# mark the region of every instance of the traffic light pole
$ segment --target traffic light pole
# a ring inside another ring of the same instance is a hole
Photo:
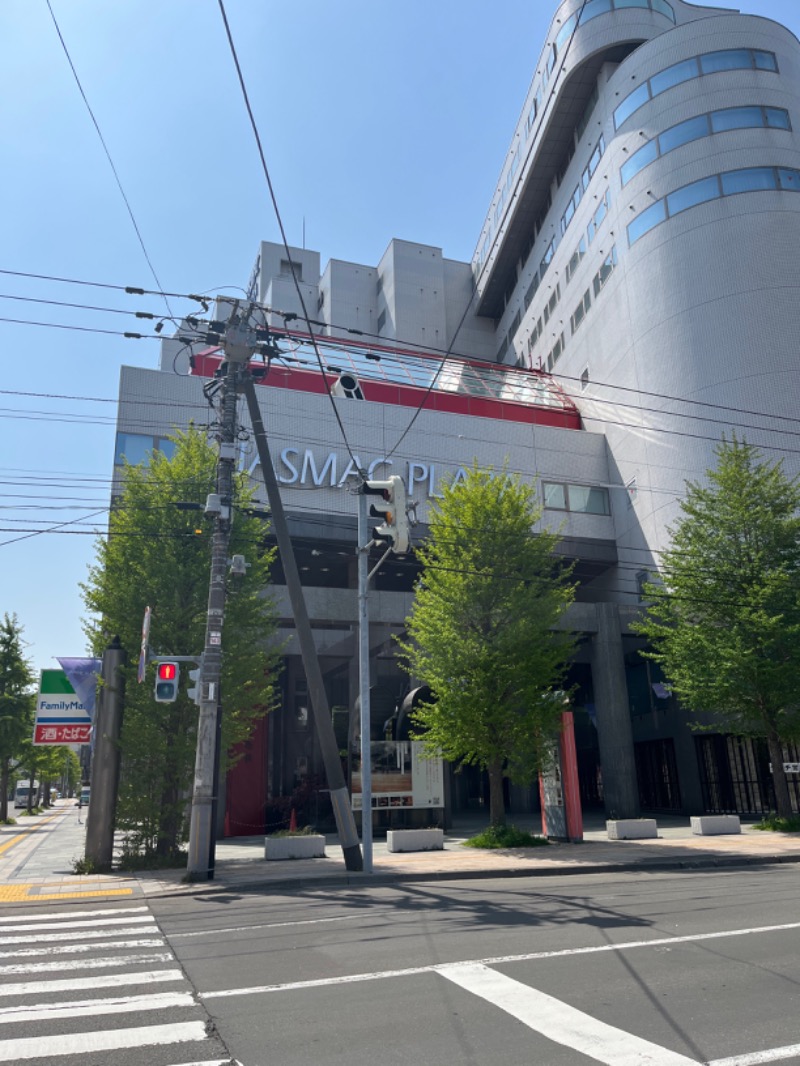
[[[360,736],[362,839],[365,872],[371,873],[373,868],[372,802],[371,767],[371,722],[369,649],[368,574],[370,540],[368,533],[368,497],[362,490],[358,496],[357,559],[358,583],[359,653],[360,724]]]
[[[228,558],[231,524],[231,505],[235,456],[237,384],[241,365],[229,358],[223,383],[221,424],[219,435],[220,451],[217,465],[216,492],[220,505],[214,523],[206,629],[200,685],[200,702],[195,771],[191,813],[187,878],[197,881],[214,879],[216,829],[214,822],[218,784],[218,738],[221,710],[219,695],[222,658],[222,634],[224,619]]]
[[[361,871],[364,867],[362,855],[337,745],[328,701],[300,580],[296,561],[252,377],[248,374],[244,380],[244,390],[277,541],[292,609],[304,669],[308,683],[314,720],[339,838],[347,871]]]

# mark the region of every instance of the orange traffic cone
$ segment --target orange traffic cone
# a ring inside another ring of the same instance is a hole
[[[296,813],[293,807],[291,810],[289,824],[289,831],[293,832],[297,830],[297,822]]]

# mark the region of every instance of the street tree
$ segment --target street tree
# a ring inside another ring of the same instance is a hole
[[[432,502],[429,539],[417,553],[422,565],[411,614],[406,621],[408,639],[401,642],[409,673],[431,688],[434,698],[415,713],[414,724],[429,753],[489,772],[491,824],[504,825],[503,779],[529,784],[549,760],[560,724],[563,679],[574,648],[574,636],[560,625],[575,592],[568,569],[554,554],[558,534],[540,528],[542,510],[533,487],[504,473],[496,475],[475,465],[462,480],[444,486],[442,499]]]
[[[717,466],[707,473],[707,485],[689,482],[681,507],[682,516],[670,530],[671,546],[662,554],[659,575],[646,589],[651,603],[636,630],[650,642],[649,657],[658,662],[681,704],[694,718],[695,729],[726,728],[735,735],[765,738],[768,746],[778,816],[788,818],[793,814],[784,767],[783,744],[800,738],[800,701],[797,687],[800,659],[800,484],[785,475],[780,462],[765,461],[755,447],[735,439],[716,447]]]
[[[8,820],[8,797],[11,781],[11,775],[18,765],[25,741],[29,740],[33,730],[33,720],[35,700],[33,670],[25,656],[22,634],[23,630],[15,615],[10,616],[6,613],[0,626],[0,823]]]
[[[85,604],[93,616],[85,626],[94,652],[99,656],[115,634],[129,653],[121,749],[121,772],[117,827],[127,831],[128,848],[139,853],[176,856],[185,840],[195,757],[198,710],[187,694],[190,664],[184,661],[178,699],[170,704],[154,701],[154,666],[149,667],[144,685],[135,683],[144,608],[151,606],[150,648],[158,656],[199,655],[204,648],[209,588],[212,520],[203,516],[203,504],[215,485],[216,451],[200,430],[192,429],[175,435],[172,456],[154,450],[143,465],[125,465],[120,492],[111,510],[108,535],[98,543],[96,561],[83,588]],[[247,557],[247,574],[228,578],[221,688],[223,703],[223,758],[251,735],[255,722],[273,707],[278,660],[275,644],[276,616],[271,598],[265,592],[275,551],[266,545],[267,524],[256,514],[245,474],[235,480],[230,551]]]

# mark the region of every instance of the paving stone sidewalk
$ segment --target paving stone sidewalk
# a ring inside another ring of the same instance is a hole
[[[219,841],[217,845],[215,877],[211,882],[185,883],[183,869],[132,874],[75,876],[73,862],[83,854],[86,815],[71,801],[62,801],[50,815],[39,816],[35,824],[0,828],[0,902],[104,895],[155,896],[212,891],[243,891],[395,883],[411,881],[591,873],[695,869],[775,863],[800,863],[800,834],[765,833],[743,824],[741,835],[703,837],[692,834],[688,818],[658,818],[659,838],[636,841],[609,841],[601,817],[588,816],[583,844],[552,844],[543,848],[487,851],[463,847],[463,841],[481,827],[476,819],[445,834],[445,850],[414,853],[389,854],[385,840],[374,841],[372,874],[347,872],[336,836],[327,836],[326,858],[291,861],[265,861],[263,835]]]

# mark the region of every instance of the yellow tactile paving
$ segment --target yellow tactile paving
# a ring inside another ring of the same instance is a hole
[[[78,898],[116,897],[133,895],[134,889],[130,887],[126,888],[110,888],[84,889],[71,891],[67,890],[54,892],[50,891],[36,893],[34,890],[53,887],[31,884],[0,884],[0,903],[32,902],[73,899]]]
[[[61,814],[63,812],[58,812],[27,827],[25,832],[16,835],[4,844],[0,845],[0,855],[9,849],[15,844],[27,838],[30,834],[43,825],[48,823]]]

